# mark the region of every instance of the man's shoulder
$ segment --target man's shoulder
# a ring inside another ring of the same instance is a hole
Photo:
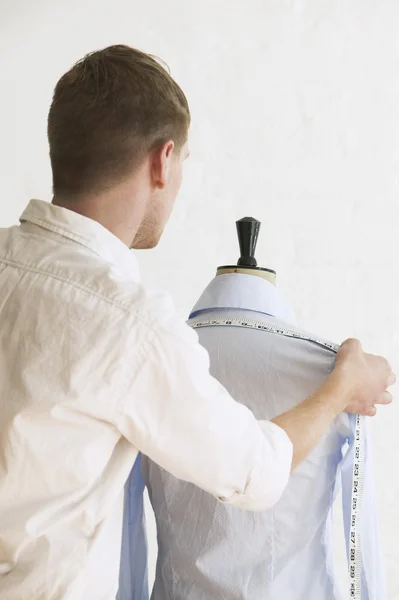
[[[175,312],[171,296],[163,292],[151,289],[141,283],[133,260],[131,273],[126,265],[120,266],[107,261],[85,247],[72,243],[61,244],[55,235],[53,240],[49,235],[44,239],[38,236],[23,236],[18,226],[0,231],[0,262],[5,268],[9,267],[19,280],[18,288],[22,295],[29,293],[41,298],[41,303],[46,306],[57,305],[59,313],[67,312],[69,321],[75,317],[85,320],[89,319],[94,323],[108,317],[110,326],[121,318],[126,328],[131,320],[137,319],[154,326],[158,323],[166,323],[174,318]],[[10,278],[3,270],[3,277]]]

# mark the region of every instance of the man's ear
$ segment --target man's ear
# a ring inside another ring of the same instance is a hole
[[[175,146],[173,141],[171,140],[153,150],[151,157],[151,174],[153,185],[159,189],[164,189],[168,179],[171,161],[173,156],[173,151]]]

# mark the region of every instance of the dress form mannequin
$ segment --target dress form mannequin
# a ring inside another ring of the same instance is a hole
[[[217,276],[230,273],[238,273],[257,276],[266,280],[276,286],[276,272],[270,269],[258,267],[257,262],[254,256],[261,223],[252,217],[246,217],[236,222],[237,232],[241,255],[236,266],[220,266],[217,270]]]

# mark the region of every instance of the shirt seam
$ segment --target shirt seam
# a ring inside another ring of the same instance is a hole
[[[34,222],[23,220],[19,227],[19,232],[23,236],[36,238],[40,240],[49,240],[53,242],[60,242],[59,237],[63,237],[62,242],[69,244],[77,243],[80,245],[82,244],[77,240],[72,240],[67,237],[60,232],[51,230],[47,231],[43,231],[43,229],[41,225]],[[33,231],[25,227],[25,224],[39,225],[40,226]],[[85,243],[84,247],[91,251],[91,248],[87,247]],[[52,234],[51,236],[47,235],[48,233]]]
[[[136,315],[143,321],[148,321],[140,310],[130,308],[123,303],[116,300],[112,300],[101,294],[95,291],[91,288],[85,285],[78,283],[72,279],[55,273],[45,269],[41,269],[31,263],[14,261],[5,257],[0,257],[0,263],[17,268],[21,268],[33,273],[34,273],[69,284],[72,287],[87,294],[89,296],[95,297],[103,301],[112,306],[118,307],[127,313]]]
[[[88,248],[98,255],[98,252],[86,237],[72,232],[66,229],[52,224],[47,221],[34,217],[30,217],[23,220],[36,224],[52,232],[68,238]]]

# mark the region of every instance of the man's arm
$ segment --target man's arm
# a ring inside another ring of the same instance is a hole
[[[280,418],[280,422],[257,421],[247,408],[233,400],[228,393],[209,373],[209,358],[192,329],[174,315],[168,304],[164,303],[153,312],[162,318],[154,318],[141,348],[132,348],[132,373],[126,397],[120,405],[116,425],[121,433],[153,461],[176,477],[193,483],[225,502],[237,507],[254,510],[264,510],[277,502],[287,483],[293,459],[296,465],[311,451],[335,417],[352,399],[354,394],[363,393],[362,381],[370,378],[362,368],[355,369],[354,381],[346,375],[354,370],[345,366],[354,361],[351,351],[343,362],[345,368],[337,368],[336,373],[320,391],[302,405]],[[366,393],[361,397],[365,408],[378,402],[388,376],[381,377],[382,364],[388,372],[387,362],[376,358],[375,377],[377,381],[372,393]]]

